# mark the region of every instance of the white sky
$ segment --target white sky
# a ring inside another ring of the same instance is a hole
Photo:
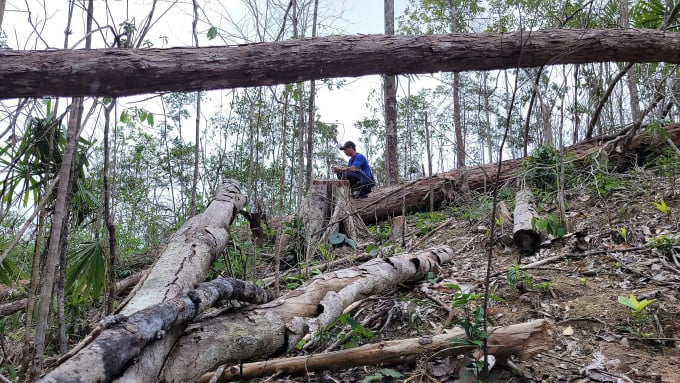
[[[36,0],[8,0],[2,27],[7,34],[10,47],[22,49],[45,49],[45,43],[54,48],[62,48],[64,43],[64,33],[68,4],[68,0],[51,0],[47,2]],[[330,91],[325,87],[321,87],[317,93],[317,105],[322,122],[331,123],[338,123],[338,142],[349,140],[360,141],[359,133],[354,127],[355,122],[370,115],[365,105],[370,89],[380,89],[381,84],[379,76],[365,76],[360,78],[346,78],[347,84],[343,89]],[[343,9],[342,18],[334,20],[333,26],[347,34],[379,34],[384,32],[383,0],[321,0],[321,6]],[[148,37],[157,47],[164,46],[160,36],[167,36],[167,46],[188,46],[192,44],[190,27],[192,16],[190,12],[190,1],[186,0],[180,8],[188,10],[185,16],[178,16],[176,10],[173,17],[159,17],[162,11],[170,2],[159,2],[155,17],[160,19],[152,28]],[[114,21],[108,21],[101,12],[96,15],[97,21],[101,27],[107,22],[118,24],[127,17],[131,18],[137,15],[134,20],[138,26],[149,9],[150,0],[109,0],[108,3],[114,13]],[[73,46],[83,35],[83,19],[77,11],[72,24],[73,33],[68,43]],[[240,6],[239,2],[233,1],[220,2],[208,1],[206,7],[231,10]],[[25,11],[26,4],[30,5],[31,13],[30,17],[41,32],[43,39],[37,39],[28,20],[29,16]],[[401,15],[409,0],[395,0],[395,17]],[[216,45],[217,40],[207,41],[204,33],[200,33],[201,45]],[[104,0],[95,0],[95,11],[104,12]],[[43,3],[48,8],[45,12],[42,8]],[[153,107],[147,106],[151,111],[156,112]],[[77,47],[83,48],[82,41]],[[146,105],[136,104],[141,108]]]

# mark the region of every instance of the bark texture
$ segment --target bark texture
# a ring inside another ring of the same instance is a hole
[[[521,250],[534,252],[540,244],[540,233],[532,228],[532,223],[534,218],[538,217],[534,201],[533,195],[530,189],[524,188],[517,192],[515,198],[515,207],[513,215],[513,241]]]
[[[426,177],[398,185],[374,190],[365,198],[351,201],[365,223],[369,224],[402,214],[402,203],[405,202],[406,212],[422,211],[429,208],[430,179]],[[565,149],[565,154],[572,158],[576,166],[587,166],[591,155],[597,154],[607,156],[610,164],[617,164],[624,166],[632,161],[640,161],[645,155],[652,145],[665,145],[663,141],[655,140],[644,134],[636,134],[628,141],[629,131],[625,130],[617,134],[594,138],[577,144]],[[502,161],[500,168],[495,164],[467,168],[467,181],[470,189],[484,191],[493,187],[498,172],[500,183],[515,177],[523,158]],[[432,180],[435,208],[445,203],[451,203],[461,199],[461,186],[459,182],[460,174],[458,170],[432,175]],[[680,144],[680,125],[669,125],[665,128],[674,144]]]
[[[242,312],[210,319],[191,325],[175,345],[159,379],[168,382],[193,382],[206,372],[223,364],[236,364],[242,360],[278,356],[294,348],[303,335],[323,330],[342,314],[343,310],[351,303],[402,283],[421,279],[430,271],[436,271],[437,266],[450,260],[454,254],[450,247],[442,246],[412,254],[405,254],[383,259],[373,259],[362,265],[318,276],[305,285],[267,304]]]
[[[410,364],[434,354],[439,357],[462,355],[477,348],[473,345],[450,346],[453,340],[463,340],[467,338],[464,330],[457,328],[446,334],[379,342],[341,351],[237,365],[225,368],[217,382],[237,381],[268,376],[276,376],[282,378],[292,375],[302,375],[312,371],[330,370],[335,371],[358,366]],[[499,360],[505,360],[512,355],[525,360],[554,347],[553,335],[554,325],[547,320],[542,319],[528,322],[490,329],[489,343],[489,353]],[[198,379],[196,383],[208,383],[214,374],[208,373]]]
[[[166,330],[185,324],[220,300],[233,299],[259,304],[271,301],[274,297],[268,292],[248,283],[231,278],[221,278],[200,285],[194,290],[150,307],[141,310],[127,317],[120,315],[109,317],[103,327],[107,327],[96,337],[94,341],[38,381],[42,383],[73,382],[101,382],[110,381],[122,372],[126,364],[138,355],[146,345],[156,339],[164,338]]]
[[[193,91],[280,84],[335,77],[353,77],[374,74],[432,73],[442,71],[488,70],[520,67],[612,61],[623,62],[664,62],[680,64],[680,33],[638,29],[574,30],[561,29],[502,33],[454,34],[410,36],[366,35],[337,36],[235,46],[196,48],[22,51],[0,50],[0,98],[55,96],[122,96],[164,91]]]
[[[241,193],[239,181],[229,180],[218,187],[214,198],[203,213],[191,218],[174,234],[168,240],[158,260],[153,265],[147,277],[140,283],[139,288],[126,305],[120,310],[120,314],[129,316],[140,310],[173,298],[192,289],[196,283],[202,282],[206,271],[214,260],[225,248],[228,240],[228,229],[236,214],[245,207],[246,197]],[[139,356],[139,361],[126,370],[123,376],[117,381],[124,382],[149,382],[155,379],[174,342],[182,332],[182,328],[173,328],[166,332],[164,337],[146,347]]]

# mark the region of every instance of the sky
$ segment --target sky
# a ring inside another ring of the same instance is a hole
[[[318,92],[317,105],[319,109],[319,114],[329,123],[338,123],[338,143],[343,143],[349,139],[356,143],[360,143],[360,132],[354,128],[354,123],[364,117],[369,117],[369,112],[366,106],[368,95],[371,89],[380,89],[381,85],[380,76],[373,75],[356,78],[346,78],[348,85],[342,89],[329,91],[325,87]],[[347,0],[345,14],[347,34],[380,34],[384,32],[384,17],[383,8],[384,0]],[[395,0],[395,18],[402,13],[409,1],[400,0]]]
[[[24,49],[45,49],[45,43],[54,48],[62,48],[64,43],[64,27],[66,23],[67,0],[51,1],[44,3],[39,0],[8,0],[2,27],[7,33],[9,46]],[[318,113],[322,122],[337,124],[338,133],[337,142],[344,143],[347,139],[360,143],[359,131],[353,127],[355,122],[370,115],[365,105],[371,89],[380,89],[381,85],[380,77],[374,75],[355,78],[345,78],[346,84],[343,88],[330,91],[325,87],[319,87],[317,98]],[[332,25],[344,34],[379,34],[384,32],[383,0],[321,0],[321,6],[333,8],[338,12],[342,9],[341,17],[332,19]],[[148,39],[161,48],[166,40],[168,46],[188,46],[192,44],[191,37],[190,22],[192,15],[187,12],[184,16],[171,17],[163,16],[152,28]],[[108,4],[114,11],[114,19],[118,23],[127,17],[131,19],[137,15],[134,22],[141,24],[141,17],[148,12],[151,0],[109,0]],[[83,35],[84,27],[82,17],[76,15],[71,27],[73,31],[69,43],[72,47]],[[227,2],[208,1],[205,6],[217,9],[225,9],[231,12],[238,6],[238,2],[232,0]],[[27,20],[29,15],[24,12],[26,4],[30,4],[32,13],[30,17],[40,31],[45,40],[36,39]],[[401,15],[408,4],[408,0],[395,0],[395,17]],[[201,46],[216,45],[216,40],[208,41],[205,33],[201,33]],[[95,0],[95,10],[103,10],[103,0]],[[159,2],[157,16],[162,10],[162,6],[170,2]],[[97,15],[97,22],[102,23],[104,15]],[[42,4],[46,4],[46,11],[42,11]],[[78,48],[84,47],[81,40]],[[212,97],[220,97],[213,93]],[[182,2],[190,4],[189,0]],[[138,104],[139,108],[145,104]]]

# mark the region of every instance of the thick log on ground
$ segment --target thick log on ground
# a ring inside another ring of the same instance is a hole
[[[422,211],[429,208],[429,198],[430,188],[429,179],[425,177],[417,180],[380,189],[376,189],[368,195],[368,198],[353,200],[352,203],[364,221],[369,224],[402,214],[402,205],[405,200],[406,212]],[[651,141],[645,134],[636,134],[628,143],[626,140],[628,131],[624,130],[618,134],[594,138],[569,147],[565,149],[565,154],[572,158],[576,166],[584,166],[590,161],[590,156],[596,153],[607,156],[610,164],[623,163],[641,152],[646,150]],[[500,170],[498,164],[493,164],[482,166],[468,166],[466,174],[470,190],[487,191],[493,187],[497,174],[501,183],[514,177],[523,158],[501,161]],[[437,174],[432,177],[434,200],[437,208],[446,202],[455,201],[459,195],[461,190],[458,183],[459,173],[457,169],[448,172]],[[680,144],[680,125],[673,125],[665,127],[674,143]]]
[[[371,260],[362,265],[317,276],[305,285],[269,303],[244,311],[210,319],[192,324],[174,346],[159,379],[168,382],[190,382],[196,380],[206,372],[225,364],[229,365],[253,359],[282,355],[295,348],[300,339],[309,333],[315,334],[323,330],[339,317],[349,304],[405,282],[421,279],[440,265],[449,261],[454,254],[450,247],[442,246],[412,254],[403,254],[388,258]]]
[[[538,217],[535,205],[532,191],[527,188],[523,188],[516,193],[515,200],[515,207],[513,215],[513,241],[521,250],[534,252],[540,244],[540,233],[534,229],[532,224],[534,219]]]
[[[281,84],[326,78],[386,74],[451,72],[610,61],[619,62],[663,62],[680,64],[680,34],[656,30],[628,29],[584,30],[560,29],[496,33],[455,34],[408,36],[376,35],[337,36],[246,45],[196,48],[63,50],[31,51],[0,50],[0,98],[55,96],[120,96],[166,91],[179,92]]]
[[[200,285],[194,290],[150,307],[141,310],[129,316],[117,315],[107,318],[109,323],[91,343],[38,381],[42,383],[75,382],[101,382],[110,381],[122,372],[126,364],[138,355],[147,344],[156,339],[163,338],[165,330],[185,324],[220,300],[232,299],[257,304],[266,303],[274,298],[272,294],[251,284],[231,278],[220,278]]]
[[[219,254],[225,249],[228,239],[228,230],[238,211],[243,210],[247,199],[240,191],[240,183],[235,180],[229,180],[218,187],[214,198],[203,212],[191,218],[176,232],[168,239],[161,254],[152,267],[147,276],[138,286],[132,297],[119,313],[127,317],[140,310],[173,298],[190,290],[198,283],[203,282],[206,271]],[[165,332],[165,336],[145,347],[139,357],[138,362],[131,366],[118,381],[123,382],[151,382],[155,379],[163,364],[164,359],[169,352],[174,342],[184,329],[175,327]]]
[[[326,370],[335,371],[352,367],[378,365],[412,364],[423,358],[435,354],[439,357],[462,355],[479,347],[472,345],[451,346],[451,341],[468,339],[463,329],[458,328],[446,334],[380,342],[340,351],[236,365],[224,369],[217,382],[223,382],[274,376],[282,378],[303,375],[309,372]],[[526,361],[539,353],[553,348],[554,324],[542,319],[529,322],[490,329],[488,342],[489,354],[494,355],[499,362],[507,360],[511,355]],[[208,383],[214,374],[208,373],[198,379],[196,383]]]

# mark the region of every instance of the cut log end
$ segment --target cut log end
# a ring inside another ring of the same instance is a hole
[[[516,231],[513,235],[513,241],[520,250],[526,251],[533,252],[537,250],[540,244],[540,234],[533,230],[524,229]]]

